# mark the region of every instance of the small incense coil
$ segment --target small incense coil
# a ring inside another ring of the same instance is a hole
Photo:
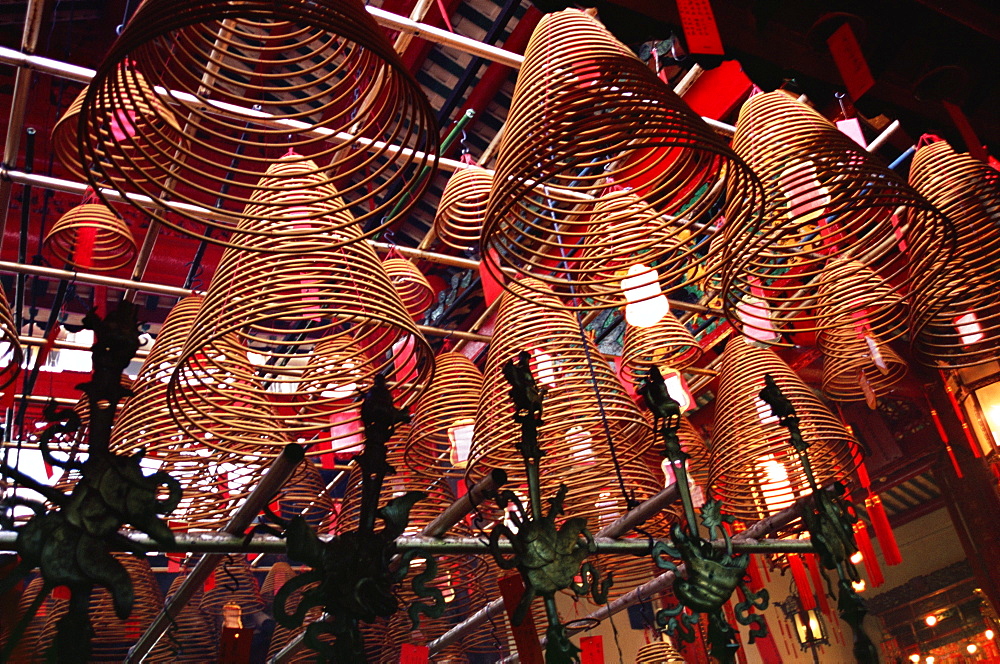
[[[743,209],[743,203],[738,197],[728,201],[722,274],[723,306],[728,319],[748,336],[767,336],[777,332],[811,332],[839,325],[838,318],[864,311],[874,320],[882,317],[884,309],[894,310],[917,279],[931,279],[940,272],[939,259],[953,249],[954,227],[904,181],[814,110],[780,91],[752,96],[741,109],[732,146],[763,182],[765,195],[762,224],[744,217],[730,218],[730,211]],[[824,286],[842,279],[845,272],[829,269],[830,258],[851,255],[847,274],[856,274],[863,266],[870,269],[864,290],[843,292],[837,317],[820,314],[813,301]],[[761,306],[770,310],[766,316],[760,312]]]
[[[1000,349],[1000,309],[996,295],[1000,282],[1000,174],[988,165],[966,154],[958,154],[943,140],[921,147],[916,153],[910,171],[910,184],[954,222],[958,232],[958,249],[953,260],[946,265],[944,277],[933,279],[929,274],[914,287],[918,294],[911,318],[914,334],[911,338],[914,354],[919,361],[930,366],[965,367],[995,360]]]
[[[404,217],[433,179],[419,174],[436,166],[439,133],[428,101],[387,38],[360,1],[271,3],[262,0],[234,3],[223,0],[151,0],[141,4],[98,68],[80,108],[82,133],[76,145],[93,183],[151,196],[155,205],[145,210],[161,223],[203,240],[248,248],[278,231],[245,228],[233,235],[244,205],[262,195],[280,195],[285,185],[281,180],[254,184],[254,176],[290,147],[323,166],[308,166],[314,177],[349,194],[338,209],[356,209],[368,236]],[[258,217],[262,222],[285,218],[299,203],[282,201]],[[109,129],[108,108],[140,108],[144,102],[152,112],[117,116],[118,132]],[[163,103],[170,106],[169,116],[181,119],[187,141],[157,129],[168,122]],[[212,209],[220,195],[222,203],[207,216],[195,210],[169,207],[168,200]],[[130,86],[140,71],[146,77],[147,87]],[[269,249],[295,251],[291,245],[275,245]],[[166,192],[162,185],[169,177],[171,188]]]
[[[201,612],[198,608],[204,591],[199,587],[181,610],[173,619],[171,624],[150,652],[144,661],[166,664],[177,662],[187,664],[199,664],[218,660],[218,640],[217,629],[213,620]],[[187,577],[179,575],[172,581],[167,594],[167,599],[173,596]]]
[[[8,657],[8,661],[28,664],[41,663],[45,660],[46,649],[39,647],[39,639],[54,601],[50,594],[44,598],[22,634],[16,645]],[[17,621],[24,617],[44,585],[44,581],[40,576],[36,576],[28,584],[18,603]],[[3,625],[3,637],[0,641],[0,647],[7,647],[11,629],[16,622],[9,625]]]
[[[130,264],[136,255],[136,242],[127,224],[107,206],[99,203],[84,203],[70,210],[56,221],[44,238],[44,247],[60,261],[70,264],[73,268],[90,271],[112,271]]]
[[[404,307],[414,320],[421,320],[425,311],[435,302],[435,293],[424,275],[409,259],[401,257],[383,259],[382,264],[392,284],[399,295]]]
[[[650,446],[649,427],[592,340],[585,336],[574,313],[559,309],[555,296],[536,293],[545,287],[539,282],[509,284],[510,292],[503,294],[487,358],[467,476],[470,481],[478,481],[488,469],[499,468],[507,472],[510,487],[526,486],[523,458],[514,446],[522,439],[520,425],[514,421],[514,407],[510,395],[510,386],[503,376],[503,364],[518,357],[522,350],[530,354],[529,366],[538,387],[544,392],[538,439],[544,454],[540,462],[542,496],[552,497],[563,482],[570,488],[566,498],[567,513],[577,515],[576,506],[593,511],[592,500],[588,509],[585,487],[604,482],[615,473],[607,438],[614,441],[617,458],[623,465],[643,453]]]
[[[88,661],[111,664],[125,660],[129,649],[139,637],[151,624],[163,606],[163,596],[146,557],[115,553],[113,557],[125,567],[133,584],[134,600],[131,613],[127,619],[121,621],[115,613],[110,592],[102,587],[95,588],[90,604],[90,615],[94,635],[91,642],[92,651]]]
[[[478,246],[493,181],[493,173],[477,166],[470,166],[453,173],[448,180],[442,193],[433,225],[439,239],[448,246],[463,251]]]
[[[214,587],[205,592],[198,609],[211,616],[222,616],[225,605],[239,605],[243,619],[263,609],[265,604],[260,594],[258,583],[244,555],[227,555],[214,571]]]
[[[847,477],[854,471],[857,462],[851,451],[857,444],[841,423],[783,361],[772,351],[752,345],[739,338],[732,338],[722,355],[711,456],[709,483],[724,500],[726,512],[746,520],[758,520],[786,508],[797,498],[811,491],[798,456],[791,444],[788,430],[781,426],[758,394],[765,386],[765,375],[770,374],[795,409],[803,438],[809,445],[807,454],[818,485],[824,486]]]
[[[295,638],[304,632],[309,624],[322,618],[322,607],[316,606],[309,609],[306,613],[302,625],[294,628],[288,628],[276,623],[270,641],[267,660],[275,656]],[[309,584],[290,593],[285,602],[285,612],[290,615],[294,613],[302,599],[302,595],[305,591],[316,587],[317,583]],[[316,653],[307,646],[303,646],[287,661],[299,663],[316,662]],[[320,638],[325,642],[329,642],[331,636],[327,635]],[[265,580],[265,587],[272,576],[270,572]],[[292,576],[296,576],[293,571]]]
[[[435,359],[435,378],[427,392],[423,395],[414,408],[410,431],[405,450],[405,464],[416,472],[432,477],[463,474],[467,463],[461,459],[463,455],[462,443],[474,423],[483,381],[482,374],[473,362],[461,353],[447,351],[439,354]]]
[[[867,400],[873,407],[876,398],[884,395],[907,375],[908,367],[906,362],[887,344],[880,339],[870,335],[860,335],[852,325],[824,330],[819,337],[819,346],[823,355],[823,370],[822,389],[834,401],[852,401]]]
[[[298,464],[290,477],[272,502],[272,507],[276,507],[275,512],[283,519],[289,519],[300,516],[321,535],[331,532],[336,521],[336,507],[316,464],[307,459]]]
[[[711,222],[722,199],[738,200],[743,204],[727,213],[727,224],[754,224],[762,193],[755,175],[713,130],[596,20],[575,9],[545,15],[536,27],[525,52],[497,156],[496,168],[482,233],[483,256],[488,268],[510,267],[540,280],[526,289],[549,296],[561,308],[598,309],[626,302],[620,272],[640,263],[657,270],[654,280],[666,291],[680,287],[699,277],[694,267],[708,259],[709,242],[719,227]],[[607,229],[615,228],[615,240],[608,239]]]
[[[20,373],[23,360],[23,352],[19,340],[19,333],[9,304],[2,288],[0,288],[0,389],[5,389],[13,383]]]
[[[652,366],[665,367],[681,370],[698,362],[704,352],[690,331],[668,311],[658,323],[650,327],[638,327],[626,323],[622,351],[622,379],[634,385],[640,383]]]
[[[646,644],[640,648],[636,655],[635,664],[685,664],[685,660],[667,637],[660,641],[656,641]]]
[[[433,369],[431,349],[401,302],[372,247],[367,242],[353,242],[330,249],[330,233],[323,223],[296,222],[296,238],[277,235],[257,240],[254,252],[229,248],[223,254],[168,386],[168,403],[174,416],[189,435],[214,434],[205,444],[226,451],[272,457],[279,454],[283,443],[275,444],[274,439],[310,444],[309,455],[354,450],[361,443],[360,398],[379,374],[384,375],[398,409],[412,404],[430,381]],[[343,235],[361,238],[357,224],[345,227]],[[245,227],[261,224],[248,216]],[[210,429],[206,420],[225,425]],[[266,427],[270,437],[261,437],[261,426]],[[292,254],[277,247],[295,247]]]
[[[284,561],[276,561],[266,575],[260,590],[262,598],[268,603],[273,603],[274,596],[283,585],[296,576],[296,573],[290,564]]]

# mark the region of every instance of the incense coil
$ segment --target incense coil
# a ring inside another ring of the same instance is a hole
[[[469,166],[463,169],[457,170],[449,177],[442,193],[433,223],[438,238],[447,246],[463,251],[478,246],[482,231],[483,223],[493,181],[493,173],[477,166]]]
[[[463,474],[466,464],[461,461],[461,451],[451,442],[453,437],[462,437],[474,423],[483,379],[482,374],[473,362],[462,353],[447,351],[438,354],[435,360],[435,378],[428,390],[415,405],[405,451],[405,465],[416,472],[432,477]]]
[[[780,425],[759,395],[765,384],[765,375],[770,374],[795,409],[803,438],[809,444],[808,457],[817,482],[821,487],[845,478],[855,470],[857,461],[851,451],[857,444],[841,423],[797,376],[773,351],[752,345],[739,338],[730,339],[723,354],[719,377],[714,435],[711,450],[709,483],[725,502],[727,512],[745,520],[756,520],[780,511],[810,490],[804,470],[791,444],[788,430]]]
[[[381,262],[389,279],[399,295],[404,307],[414,320],[421,320],[425,311],[435,302],[435,292],[421,271],[408,259],[401,257],[397,258],[387,258]]]
[[[322,618],[322,607],[315,606],[306,611],[302,625],[294,628],[288,628],[276,623],[270,640],[267,659],[268,661],[282,650],[295,638],[304,632],[309,624]],[[316,587],[318,582],[301,587],[290,593],[286,600],[284,609],[287,615],[294,614],[302,599],[303,593]],[[316,662],[317,653],[310,648],[306,646],[301,648],[286,661],[291,662]],[[322,641],[327,642],[331,641],[331,635],[327,634],[320,637]],[[265,580],[265,587],[267,584],[267,580],[273,578],[270,572]],[[289,568],[292,577],[297,575]],[[276,612],[272,606],[272,615]]]
[[[67,263],[75,268],[90,271],[110,271],[129,265],[136,256],[136,242],[127,223],[106,206],[96,203],[84,203],[70,210],[56,221],[44,238],[44,247],[60,261]],[[92,238],[85,237],[92,233]]]
[[[939,259],[954,248],[954,226],[900,178],[818,113],[780,91],[752,96],[741,109],[732,146],[763,182],[765,194],[762,224],[749,223],[746,217],[730,218],[729,213],[744,206],[738,198],[728,201],[722,274],[723,306],[726,317],[744,334],[762,339],[776,332],[810,332],[837,325],[836,318],[866,311],[871,318],[880,318],[885,310],[895,310],[917,279],[932,279],[940,272]],[[847,273],[854,274],[863,267],[871,269],[865,291],[842,293],[836,317],[820,314],[813,303],[819,290],[844,276],[844,270],[830,270],[833,257],[852,256]],[[755,308],[771,309],[766,315]]]
[[[892,387],[906,376],[908,369],[906,362],[887,344],[880,339],[870,335],[862,337],[852,325],[824,330],[819,337],[819,347],[823,355],[823,368],[822,389],[834,401],[849,401],[868,400],[870,404],[876,397],[885,395]]]
[[[633,385],[639,384],[652,366],[665,367],[681,370],[698,362],[704,352],[690,331],[668,311],[659,322],[649,327],[639,327],[625,323],[621,365],[622,379]]]
[[[625,303],[620,272],[639,262],[657,270],[656,281],[665,291],[680,287],[698,278],[696,266],[708,259],[709,240],[718,230],[712,221],[724,197],[742,201],[742,208],[730,210],[738,225],[753,224],[762,193],[755,176],[718,135],[596,20],[574,9],[543,16],[530,39],[518,77],[498,157],[482,233],[484,264],[495,272],[502,267],[514,268],[545,283],[545,288],[529,286],[529,290],[556,297],[553,304],[562,308],[597,309]],[[605,237],[608,227],[616,228],[616,243]],[[592,217],[597,211],[603,217],[599,224]],[[644,212],[637,219],[635,205]]]
[[[526,279],[512,283],[502,297],[488,354],[467,475],[471,482],[480,479],[487,469],[500,468],[508,474],[510,486],[525,485],[523,461],[515,446],[520,440],[520,426],[514,420],[513,403],[509,395],[510,387],[503,375],[503,365],[524,350],[531,356],[529,366],[539,387],[545,391],[543,402],[543,423],[539,430],[539,443],[544,453],[541,462],[542,494],[552,497],[562,482],[568,484],[567,513],[574,513],[584,484],[605,481],[615,473],[607,438],[613,439],[619,463],[626,463],[641,454],[649,445],[648,426],[592,340],[586,337],[574,313],[559,309],[555,296],[536,293],[545,288],[541,282]]]
[[[910,317],[915,334],[911,337],[914,354],[920,362],[932,366],[965,367],[995,360],[1000,347],[1000,307],[997,303],[996,293],[1000,280],[1000,174],[993,168],[967,154],[958,154],[943,140],[919,148],[910,170],[910,184],[954,222],[958,232],[958,249],[940,279],[924,278],[914,287],[920,295]]]
[[[134,597],[131,613],[125,620],[120,620],[115,613],[111,595],[104,587],[95,588],[90,604],[90,616],[93,628],[92,649],[88,662],[100,662],[110,664],[123,661],[127,657],[128,651],[142,633],[147,630],[163,606],[163,597],[147,558],[126,554],[113,554],[116,560],[124,566],[132,582]]]
[[[686,660],[681,655],[668,638],[664,635],[664,640],[651,642],[646,644],[640,648],[636,655],[635,664],[685,664]]]
[[[310,460],[306,459],[299,463],[288,480],[279,491],[272,503],[272,509],[285,520],[300,516],[321,535],[333,531],[336,518],[336,507],[318,467]]]
[[[289,563],[284,561],[276,561],[266,575],[260,589],[261,595],[266,603],[272,603],[277,592],[287,582],[297,575],[295,571]]]
[[[202,588],[198,588],[176,616],[172,620],[171,624],[150,652],[144,661],[166,664],[175,662],[187,664],[198,664],[218,660],[218,638],[216,624],[198,609],[203,593]],[[186,579],[186,575],[179,575],[171,583],[166,596],[167,600],[174,595]]]
[[[225,605],[239,605],[243,619],[263,609],[265,604],[260,594],[258,583],[244,555],[227,555],[213,573],[214,586],[205,592],[198,606],[200,611],[211,616],[222,616]]]
[[[710,469],[710,455],[709,448],[704,436],[686,417],[682,417],[678,426],[677,435],[683,452],[688,455],[686,470],[693,482],[708,495],[708,481]],[[642,458],[650,467],[665,470],[664,444],[659,433],[651,429],[652,442],[649,448]],[[647,418],[652,428],[652,416],[646,410]]]
[[[357,219],[368,237],[404,216],[433,178],[420,176],[422,169],[436,167],[438,143],[436,124],[429,103],[379,27],[359,2],[279,3],[257,0],[233,3],[222,0],[155,0],[142,3],[112,46],[90,84],[80,110],[83,135],[76,138],[80,161],[90,166],[88,177],[95,184],[148,195],[155,204],[146,211],[166,226],[210,242],[249,248],[275,232],[258,227],[235,231],[244,206],[260,195],[281,193],[283,182],[254,184],[255,175],[291,147],[323,167],[307,166],[316,179],[349,193],[338,210],[354,209],[363,215]],[[118,117],[118,134],[109,130],[106,109],[112,101],[117,109],[128,103],[151,108],[151,116]],[[277,203],[257,217],[266,227],[273,219],[283,220],[299,203]],[[158,130],[166,120],[163,103],[184,127],[186,142]],[[195,210],[168,206],[168,200],[213,209],[218,198],[223,203],[207,217]],[[125,85],[140,73],[146,77],[148,88]],[[289,245],[272,245],[269,250],[296,250]],[[157,142],[144,137],[152,130]],[[169,191],[160,185],[170,179]]]
[[[19,331],[4,291],[0,287],[0,389],[5,389],[14,382],[20,373],[23,360],[23,352],[19,340]]]
[[[48,615],[51,611],[54,600],[50,592],[43,600],[29,622],[13,650],[9,654],[8,661],[26,664],[44,663],[47,648],[39,647],[39,640]],[[39,575],[29,582],[19,600],[17,608],[17,621],[24,617],[43,588],[44,581]],[[0,647],[7,648],[10,636],[10,625],[4,623],[0,643]]]
[[[432,377],[433,367],[430,347],[405,309],[370,243],[352,242],[330,249],[329,231],[321,221],[314,224],[296,223],[298,238],[276,235],[256,241],[256,251],[226,248],[168,385],[168,406],[180,425],[191,435],[214,434],[205,444],[229,452],[276,456],[283,445],[272,439],[311,443],[309,454],[357,450],[361,442],[360,397],[382,373],[399,409],[413,404]],[[347,225],[341,235],[360,239],[360,227]],[[261,437],[261,416],[272,440]],[[248,216],[245,228],[260,224]],[[206,420],[221,425],[210,429]]]

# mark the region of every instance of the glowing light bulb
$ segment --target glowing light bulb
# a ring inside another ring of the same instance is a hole
[[[659,276],[657,270],[640,263],[628,268],[628,276],[622,279],[620,284],[627,303],[625,309],[625,317],[627,323],[636,327],[649,327],[659,322],[669,311],[669,302],[663,294],[658,280]]]
[[[767,455],[758,459],[755,465],[760,480],[759,485],[759,490],[767,509],[771,513],[775,513],[792,505],[796,499],[792,491],[787,470],[783,464],[776,459],[774,455]]]
[[[971,655],[976,653],[978,649],[977,645],[973,643],[971,643],[966,646],[966,651]]]
[[[985,638],[989,640],[993,639],[995,635],[994,631],[991,629],[986,629],[984,633]]]
[[[856,565],[861,563],[863,561],[863,557],[862,552],[858,551],[851,555],[850,560],[851,563]]]
[[[909,656],[909,660],[912,662],[917,663],[920,661],[920,655],[915,653]]]
[[[859,581],[855,582],[852,581],[852,587],[855,592],[860,593],[866,591],[866,583],[864,579],[860,579]]]
[[[938,618],[934,615],[928,615],[925,619],[925,623],[930,627],[934,627],[938,622]]]
[[[935,656],[927,656],[925,659],[926,664],[934,664],[935,660]]]

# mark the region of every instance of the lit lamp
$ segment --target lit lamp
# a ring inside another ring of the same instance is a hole
[[[806,610],[803,609],[799,598],[796,594],[791,594],[784,602],[774,602],[782,611],[785,617],[792,623],[796,637],[802,651],[815,648],[820,645],[824,645],[829,643],[825,625],[821,615],[815,608]]]
[[[1000,447],[1000,362],[994,361],[989,363],[958,370],[947,382],[956,387],[955,394],[962,406],[965,420],[973,432],[979,446],[985,456],[994,455]]]

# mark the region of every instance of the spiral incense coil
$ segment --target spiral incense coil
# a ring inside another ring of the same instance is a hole
[[[910,170],[910,184],[954,222],[958,231],[958,249],[941,279],[925,278],[916,285],[920,302],[913,308],[912,325],[915,331],[912,341],[915,355],[920,362],[933,366],[965,367],[995,360],[1000,349],[1000,308],[996,295],[1000,280],[1000,172],[966,154],[958,154],[943,140],[919,148]]]
[[[583,332],[575,314],[559,309],[555,296],[541,294],[545,287],[541,282],[529,279],[513,282],[502,298],[487,359],[467,474],[470,481],[478,481],[489,469],[500,468],[508,474],[510,487],[526,485],[523,460],[515,446],[521,441],[521,427],[514,419],[514,406],[510,396],[510,386],[503,376],[503,366],[524,351],[529,354],[529,367],[539,388],[544,391],[542,419],[537,438],[544,455],[539,462],[543,496],[552,497],[562,482],[568,485],[567,513],[577,514],[570,506],[587,505],[586,486],[606,482],[616,475],[608,440],[613,441],[618,462],[624,464],[641,454],[650,445],[649,427],[593,342]]]
[[[730,211],[737,225],[753,224],[762,193],[755,176],[716,133],[597,21],[576,9],[545,15],[536,27],[525,52],[498,155],[482,233],[483,256],[489,269],[514,268],[540,281],[526,289],[546,295],[562,308],[595,309],[626,303],[626,295],[639,301],[690,283],[699,275],[694,267],[708,259],[709,241],[719,227],[713,221],[722,199],[740,200],[742,207]],[[638,266],[646,266],[642,278],[648,289],[638,289],[623,281]]]
[[[709,483],[725,502],[727,512],[745,520],[756,520],[773,514],[788,506],[797,498],[810,492],[806,475],[791,444],[788,430],[781,425],[758,393],[765,387],[765,376],[770,374],[795,409],[803,438],[809,444],[808,457],[817,482],[821,487],[843,479],[854,471],[857,462],[850,450],[857,444],[841,423],[797,376],[773,351],[752,345],[739,338],[732,338],[723,353],[719,377],[714,435],[711,450]]]
[[[171,624],[144,660],[160,664],[169,664],[175,662],[186,664],[198,664],[218,660],[218,638],[214,622],[197,608],[204,592],[199,587],[177,615],[173,617]],[[180,574],[172,581],[167,594],[167,599],[174,595],[187,577]]]
[[[8,657],[8,661],[29,664],[42,663],[45,659],[45,649],[39,647],[39,638],[44,627],[47,617],[50,612],[54,601],[50,594],[44,598]],[[43,587],[44,581],[40,576],[36,576],[28,584],[19,600],[16,615],[18,621],[27,613]],[[10,628],[17,623],[16,621],[9,625],[4,623],[0,647],[7,647],[10,636]]]
[[[466,466],[473,427],[483,381],[482,374],[473,362],[462,353],[447,351],[439,354],[435,359],[435,380],[417,403],[413,412],[410,432],[406,445],[405,458],[407,466],[416,472],[432,477],[463,474]]]
[[[336,520],[336,508],[317,465],[310,460],[305,460],[298,464],[290,477],[272,502],[272,510],[276,506],[275,512],[285,520],[300,516],[321,535],[332,531]]]
[[[694,425],[686,418],[681,417],[677,433],[682,451],[688,455],[686,470],[689,476],[707,495],[710,460],[709,448],[704,437]],[[642,458],[649,467],[664,469],[664,445],[661,434],[651,429],[652,442],[649,449],[645,452]],[[651,427],[653,417],[644,410]]]
[[[877,337],[859,334],[858,330],[850,325],[824,330],[819,337],[819,346],[823,356],[823,370],[822,389],[834,401],[866,401],[873,406],[876,398],[884,395],[907,375],[908,367],[906,362],[887,344]]]
[[[493,173],[477,166],[470,166],[453,173],[448,180],[442,193],[433,225],[438,238],[446,245],[462,251],[478,247],[493,180]]]
[[[437,167],[438,130],[429,103],[379,27],[358,0],[277,3],[266,0],[151,0],[141,4],[98,68],[80,108],[82,134],[76,138],[80,158],[94,184],[151,196],[155,205],[146,210],[160,222],[206,241],[248,248],[279,231],[267,228],[271,221],[297,217],[299,202],[276,200],[256,217],[262,223],[233,233],[245,205],[263,196],[281,197],[286,186],[283,178],[253,184],[274,158],[291,148],[305,156],[296,158],[320,184],[335,186],[346,194],[337,210],[355,209],[369,236],[406,215],[433,178],[419,176],[423,169]],[[214,209],[217,198],[223,202],[209,217],[186,207],[169,207],[168,201]],[[176,137],[171,117],[183,127],[185,141]],[[274,244],[268,250],[295,252],[294,246]],[[109,115],[108,109],[138,109],[134,112]],[[140,71],[148,83],[143,88],[135,84]],[[293,225],[283,227],[284,234],[296,235]]]
[[[109,208],[100,203],[85,203],[70,210],[57,221],[45,236],[44,247],[60,261],[67,263],[77,269],[92,271],[111,271],[125,266],[131,263],[136,253],[136,242],[126,223]]]
[[[656,641],[646,644],[640,648],[636,655],[635,664],[685,664],[685,660],[671,642],[665,636],[663,641]]]
[[[257,582],[244,555],[227,555],[214,572],[214,587],[206,591],[199,605],[199,610],[211,616],[222,616],[225,605],[239,605],[243,619],[263,609],[265,604],[260,594]]]
[[[400,297],[405,308],[414,320],[421,320],[425,311],[435,302],[435,292],[423,274],[408,258],[389,258],[381,261],[390,280]]]
[[[864,312],[871,318],[881,318],[885,309],[894,310],[917,278],[930,279],[940,272],[939,259],[953,249],[954,227],[898,176],[815,111],[780,91],[752,96],[741,109],[732,146],[763,182],[765,195],[762,224],[729,215],[745,206],[739,198],[728,201],[722,276],[725,316],[746,335],[771,342],[778,333],[816,331],[839,324],[837,318]],[[864,290],[841,292],[837,317],[819,313],[814,305],[817,293],[826,285],[844,278],[843,271],[829,269],[833,257],[852,256],[847,275],[857,274],[863,266],[871,270]]]
[[[101,586],[95,589],[90,602],[90,618],[93,626],[92,651],[88,662],[112,664],[123,661],[139,636],[146,631],[163,607],[163,596],[146,557],[115,553],[113,557],[125,567],[133,584],[134,600],[131,613],[125,620],[120,620],[115,613],[111,594]]]
[[[312,234],[293,238],[280,235],[258,239],[255,252],[229,248],[223,254],[185,344],[168,388],[168,403],[174,417],[190,435],[213,434],[206,444],[228,452],[276,456],[283,445],[274,443],[273,437],[310,444],[309,455],[361,449],[360,398],[379,374],[384,375],[398,409],[412,404],[431,380],[433,369],[431,350],[401,302],[372,246],[362,241],[329,248],[329,233],[322,221],[313,225],[298,223],[299,229],[309,225]],[[359,238],[361,230],[355,225],[344,228],[343,235]],[[245,228],[262,224],[252,217],[246,218]],[[222,425],[209,428],[206,420]],[[272,440],[262,436],[262,425]]]
[[[691,333],[676,317],[667,312],[659,322],[649,327],[642,327],[626,324],[623,343],[622,358],[622,379],[634,385],[640,384],[652,366],[665,367],[681,370],[696,363],[703,356],[703,351]]]
[[[11,385],[20,373],[23,360],[23,353],[19,340],[19,332],[5,294],[2,288],[0,288],[0,389],[4,389]]]
[[[296,628],[287,628],[275,623],[268,650],[266,661],[270,661],[274,657],[292,641],[305,631],[307,625],[322,618],[322,607],[314,607],[306,612],[303,624]],[[301,647],[285,661],[294,664],[314,664],[317,660],[317,653],[308,647]],[[332,644],[332,636],[328,634],[320,635],[320,640]],[[287,606],[297,606],[297,602],[290,601]],[[365,642],[366,648],[368,644],[366,638]],[[298,593],[293,593],[293,598]]]

